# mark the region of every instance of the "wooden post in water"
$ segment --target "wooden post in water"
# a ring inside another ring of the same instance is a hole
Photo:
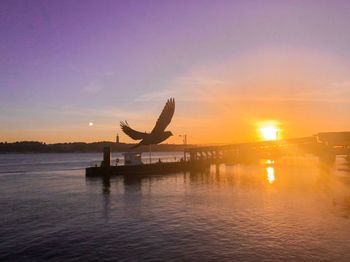
[[[149,163],[151,164],[152,155],[151,151],[152,153],[152,146],[150,143],[149,148]]]
[[[184,144],[184,161],[186,161],[186,154],[187,140],[187,134],[184,134],[183,140]]]
[[[110,147],[104,147],[104,154],[103,159],[102,166],[109,167],[110,165],[111,154]]]

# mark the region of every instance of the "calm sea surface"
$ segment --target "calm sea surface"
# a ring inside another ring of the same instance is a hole
[[[139,260],[166,261],[350,261],[350,171],[343,158],[338,158],[335,166],[329,168],[320,166],[316,158],[297,158],[283,159],[271,165],[265,164],[211,167],[206,173],[182,173],[136,177],[118,177],[107,180],[85,178],[84,168],[101,159],[101,154],[9,154],[0,156],[0,261],[89,261],[93,260],[134,261]],[[180,158],[182,154],[170,153],[154,153],[155,158]],[[114,154],[113,159],[121,156]]]

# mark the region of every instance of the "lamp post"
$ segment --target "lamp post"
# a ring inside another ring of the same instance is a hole
[[[178,136],[183,138],[184,152],[184,161],[186,161],[186,154],[185,150],[187,145],[187,134],[182,134],[184,135],[180,135]]]

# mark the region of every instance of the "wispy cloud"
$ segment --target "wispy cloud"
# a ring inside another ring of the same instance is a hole
[[[193,103],[212,104],[229,103],[235,101],[282,101],[342,103],[350,101],[349,89],[350,81],[333,81],[347,75],[347,66],[323,54],[313,53],[308,50],[300,50],[294,53],[287,53],[283,50],[263,50],[259,52],[243,55],[238,59],[227,60],[217,64],[205,65],[189,70],[187,74],[174,77],[166,86],[147,94],[141,97],[151,100],[157,100],[169,96],[174,96],[179,100]]]
[[[90,82],[86,85],[82,87],[82,90],[87,93],[90,94],[96,94],[102,91],[100,90],[103,90],[103,85],[99,82],[101,81],[95,80],[94,80]]]

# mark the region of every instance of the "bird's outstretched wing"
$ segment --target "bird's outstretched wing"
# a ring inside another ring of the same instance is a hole
[[[174,114],[175,108],[175,99],[173,98],[169,98],[171,99],[168,99],[157,121],[151,133],[154,133],[163,132],[170,123],[172,118]]]
[[[135,140],[140,140],[145,138],[148,134],[146,133],[140,132],[135,130],[131,128],[127,122],[128,121],[121,121],[120,124],[122,131],[131,138]]]

